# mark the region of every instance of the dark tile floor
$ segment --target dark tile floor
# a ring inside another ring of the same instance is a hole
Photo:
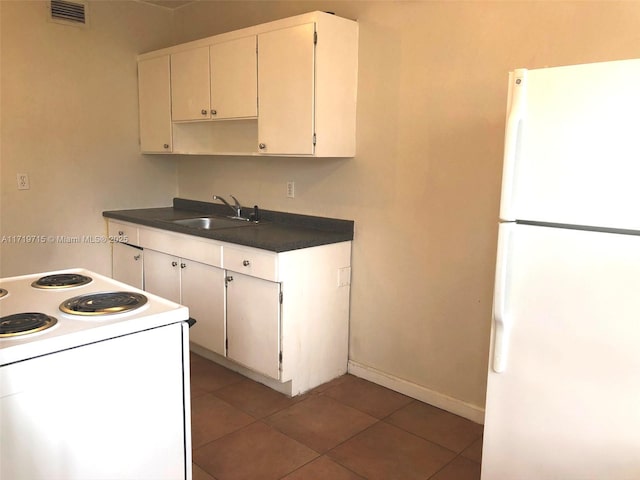
[[[290,398],[192,353],[191,367],[193,462],[194,480],[321,480],[391,479],[406,480],[479,480],[483,427],[470,421],[354,376],[346,375],[295,398]]]

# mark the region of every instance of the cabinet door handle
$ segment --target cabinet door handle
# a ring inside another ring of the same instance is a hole
[[[214,109],[211,110],[211,115],[217,115],[217,111]]]
[[[250,261],[248,260],[243,260],[242,264],[246,267],[250,265]]]
[[[124,231],[119,230],[118,232],[118,236],[124,236]]]
[[[164,149],[168,149],[169,148],[169,144],[165,143],[163,146]]]
[[[138,261],[141,257],[141,255],[139,254],[137,255],[136,255],[133,257],[135,261]]]
[[[266,149],[266,144],[264,143],[259,143],[259,149],[263,150]]]
[[[175,267],[179,264],[175,261],[172,261],[171,264],[174,268]]]
[[[207,109],[202,109],[201,112],[202,115],[207,115],[208,112]]]
[[[233,281],[233,276],[226,276],[225,279],[226,282],[228,283]]]
[[[187,265],[185,263],[181,263],[180,266],[183,270]]]

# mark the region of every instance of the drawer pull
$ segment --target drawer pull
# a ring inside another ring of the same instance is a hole
[[[250,265],[250,261],[248,260],[243,260],[242,264],[246,267]]]
[[[179,264],[175,261],[172,261],[171,264],[174,268],[175,267]]]
[[[187,265],[185,263],[181,263],[180,266],[183,270]]]

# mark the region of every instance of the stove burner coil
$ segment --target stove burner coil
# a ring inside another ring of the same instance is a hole
[[[53,326],[57,323],[57,319],[44,313],[32,312],[26,312],[24,313],[19,313],[6,316],[0,318],[0,338],[3,338],[34,333],[44,330]]]
[[[2,288],[0,288],[0,298],[1,298],[7,295],[8,293],[8,291],[6,289]]]
[[[34,288],[47,289],[59,289],[79,286],[87,284],[91,282],[92,278],[81,274],[65,273],[61,273],[59,274],[53,274],[42,277],[31,284]]]
[[[136,309],[147,303],[147,297],[141,294],[130,292],[119,291],[117,292],[101,292],[90,294],[77,296],[67,300],[62,303],[59,308],[63,312],[75,315],[90,316],[107,315],[128,312]]]

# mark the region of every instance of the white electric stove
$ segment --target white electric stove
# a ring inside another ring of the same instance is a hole
[[[189,380],[188,311],[185,307],[82,268],[0,279],[0,446],[0,478],[44,480],[57,479],[191,479],[191,441]]]

